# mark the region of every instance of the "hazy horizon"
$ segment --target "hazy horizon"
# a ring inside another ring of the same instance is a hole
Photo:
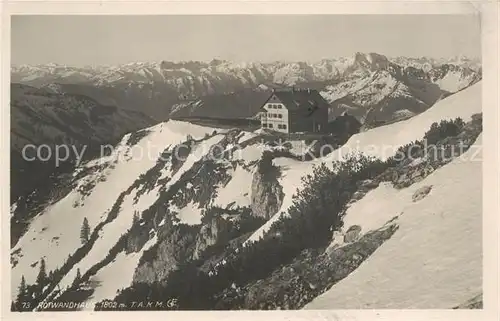
[[[22,65],[38,65],[52,63],[77,67],[115,65],[139,62],[180,61],[198,61],[207,62],[216,59],[238,62],[317,61],[339,57],[348,57],[357,52],[373,52],[392,57],[428,57],[437,59],[450,57],[465,56],[473,59],[481,57],[481,31],[479,17],[475,15],[223,15],[117,16],[57,16],[15,15],[11,21],[11,64],[15,66]]]

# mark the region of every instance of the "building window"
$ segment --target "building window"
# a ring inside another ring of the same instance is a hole
[[[282,129],[287,129],[287,125],[282,125]]]
[[[280,104],[276,106],[278,107],[276,108],[281,109],[282,107],[282,105]]]
[[[263,123],[262,126],[262,127],[266,128],[267,127],[267,123]]]
[[[273,114],[269,113],[268,112],[268,117],[271,118],[273,117]]]
[[[273,128],[273,124],[269,123],[268,126],[268,128]]]
[[[282,114],[278,114],[278,118],[283,118],[283,115]]]

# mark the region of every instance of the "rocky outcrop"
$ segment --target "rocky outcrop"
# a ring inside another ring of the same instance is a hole
[[[416,183],[422,180],[433,172],[436,168],[427,162],[426,162],[414,167],[408,166],[397,170],[395,170],[392,179],[395,188],[404,188]]]
[[[231,222],[221,217],[215,217],[206,224],[202,226],[199,232],[196,237],[195,245],[194,246],[193,259],[197,259],[200,258],[201,253],[209,247],[218,243],[227,242],[224,236],[232,229],[233,225]]]
[[[152,227],[152,223],[147,225],[133,227],[129,233],[127,234],[127,238],[125,248],[125,252],[128,254],[134,252],[138,252],[142,249],[144,245],[150,238],[150,232]]]
[[[357,201],[361,199],[371,190],[378,187],[381,181],[384,181],[382,180],[376,180],[366,179],[368,180],[364,180],[359,183],[356,191],[352,196],[350,201],[349,201],[347,205],[348,207]]]
[[[161,282],[168,276],[171,271],[175,270],[178,266],[192,257],[195,240],[195,231],[191,231],[183,227],[174,227],[166,231],[164,235],[160,235],[161,240],[153,247],[149,250],[145,251],[133,276],[133,283],[138,283],[142,282],[147,283]]]
[[[251,190],[251,207],[253,215],[261,218],[268,219],[278,212],[282,204],[284,194],[281,186],[275,177],[272,176],[265,172],[264,173],[258,170],[254,173]]]

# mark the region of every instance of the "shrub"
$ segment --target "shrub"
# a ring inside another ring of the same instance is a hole
[[[281,174],[279,168],[275,166],[272,162],[274,158],[273,152],[267,150],[263,152],[262,157],[258,164],[258,172],[264,177],[272,181],[277,179],[279,178]]]
[[[203,224],[207,224],[213,219],[216,217],[220,216],[225,213],[228,212],[222,208],[214,206],[215,207],[211,207],[202,211],[202,217],[201,221]]]
[[[440,140],[447,137],[453,137],[458,135],[465,125],[464,121],[460,118],[456,118],[455,120],[443,120],[439,123],[436,122],[431,125],[430,129],[426,132],[424,136],[424,140],[426,140],[428,145],[434,145]]]
[[[425,146],[424,142],[422,140],[418,140],[399,147],[394,156],[389,157],[387,160],[388,165],[392,167],[401,165],[405,160],[418,158],[423,153]]]
[[[290,238],[286,242],[295,243],[298,252],[308,248],[315,248],[325,246],[331,239],[333,231],[341,227],[343,214],[345,210],[345,206],[357,188],[357,183],[362,180],[374,178],[388,168],[388,164],[372,157],[367,157],[363,155],[352,154],[347,156],[345,160],[334,162],[332,170],[323,164],[314,168],[313,173],[305,176],[302,180],[303,189],[297,192],[293,198],[293,203],[289,210],[290,217],[274,224],[271,228],[270,234],[279,232],[282,239]]]
[[[437,122],[433,123],[428,131],[424,135],[424,139],[414,141],[400,147],[399,147],[394,156],[388,158],[387,163],[391,166],[399,166],[409,159],[413,160],[423,155],[424,150],[426,146],[434,145],[446,138],[456,136],[464,129],[465,125],[464,121],[460,118],[456,118],[455,120],[443,120],[437,124]]]

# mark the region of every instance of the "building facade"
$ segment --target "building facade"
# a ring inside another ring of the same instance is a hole
[[[320,132],[325,129],[329,119],[329,105],[321,96],[318,91],[307,89],[293,89],[275,90],[261,108],[261,128],[285,133],[308,132]]]
[[[287,108],[280,102],[273,101],[266,103],[263,107],[264,111],[261,117],[261,126],[262,128],[281,132],[288,133],[290,129],[289,126],[289,113]]]

